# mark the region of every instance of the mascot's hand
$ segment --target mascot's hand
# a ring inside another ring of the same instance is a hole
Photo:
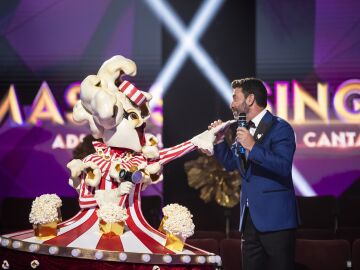
[[[210,131],[211,131],[217,136],[221,133],[227,132],[226,131],[230,126],[231,124],[236,123],[236,120],[230,120],[228,121],[227,121],[209,130]]]
[[[231,120],[224,123],[220,120],[216,120],[218,121],[215,121],[209,125],[208,130],[212,130],[215,134],[216,138],[215,137],[214,145],[215,145],[224,141],[226,132],[230,126],[232,124],[236,122],[236,120]]]
[[[213,155],[213,143],[215,139],[215,137],[214,133],[209,131],[210,130],[206,130],[206,131],[194,137],[190,140],[200,151],[210,156]]]
[[[197,146],[200,151],[208,155],[213,155],[213,146],[218,135],[221,133],[225,132],[228,127],[233,123],[237,121],[235,120],[230,120],[215,127],[200,134],[196,136],[190,140],[195,146]]]
[[[119,189],[120,195],[129,194],[132,190],[134,188],[134,184],[132,182],[128,181],[124,182],[122,182],[119,187]]]

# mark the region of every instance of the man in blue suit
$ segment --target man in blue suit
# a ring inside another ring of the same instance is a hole
[[[298,225],[298,216],[295,195],[292,178],[292,163],[296,146],[294,132],[291,126],[285,121],[273,115],[265,109],[267,105],[267,91],[262,81],[255,78],[245,79],[232,81],[233,95],[233,100],[230,107],[236,118],[241,113],[246,113],[247,127],[238,127],[236,135],[236,141],[231,148],[224,142],[223,133],[218,135],[214,149],[215,156],[228,171],[239,170],[242,177],[242,186],[240,202],[240,230],[242,234],[242,248],[243,270],[262,270],[266,269],[289,270],[294,269],[295,237],[295,230]],[[239,144],[247,150],[245,154],[239,154]],[[220,119],[209,125],[210,129],[220,124]]]

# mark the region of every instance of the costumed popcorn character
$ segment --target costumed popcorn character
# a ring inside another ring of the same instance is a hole
[[[73,114],[74,120],[80,123],[87,122],[94,137],[103,141],[94,141],[93,145],[96,152],[81,159],[73,159],[67,166],[71,172],[69,184],[78,191],[81,211],[71,219],[59,224],[57,236],[45,241],[38,240],[30,231],[27,235],[19,236],[21,240],[55,246],[125,252],[131,252],[139,254],[180,255],[184,254],[209,256],[213,254],[186,244],[181,252],[166,247],[166,235],[150,226],[144,218],[141,211],[141,191],[151,184],[157,183],[162,180],[162,171],[165,164],[190,152],[198,147],[203,150],[213,153],[213,143],[217,134],[226,129],[233,121],[226,122],[216,128],[204,132],[187,141],[173,147],[162,149],[157,148],[157,140],[155,136],[145,133],[146,120],[150,117],[149,101],[152,99],[150,94],[140,90],[133,84],[126,80],[122,80],[122,75],[136,76],[136,66],[133,61],[118,55],[104,62],[97,74],[86,77],[81,84],[80,100],[74,105]],[[99,230],[99,218],[97,212],[100,206],[108,204],[116,205],[126,210],[127,216],[123,220],[125,227],[124,232],[119,235],[110,237]],[[147,263],[147,259],[142,257],[138,262]],[[177,263],[187,263],[179,259]],[[205,263],[200,260],[192,263]]]

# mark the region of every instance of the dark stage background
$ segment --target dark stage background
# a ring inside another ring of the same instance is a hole
[[[163,131],[164,145],[172,145],[190,138],[206,129],[210,122],[216,119],[232,119],[233,117],[228,105],[216,92],[212,91],[213,87],[192,59],[188,58],[177,77],[164,97],[164,124]],[[255,1],[226,1],[215,18],[210,24],[200,43],[211,56],[224,74],[229,78],[236,78],[254,76],[255,72]],[[199,197],[199,191],[189,188],[184,167],[186,161],[196,159],[199,154],[194,152],[165,166],[164,175],[166,180],[164,184],[164,197],[165,203],[172,203],[177,202],[188,207],[193,212],[195,225],[202,229],[212,230],[225,228],[225,214],[230,215],[229,211],[213,202],[205,204]],[[183,2],[177,1],[171,1],[171,5],[182,18],[185,24],[189,25],[194,13],[199,7],[200,2],[196,1]],[[172,36],[167,32],[163,30],[163,59],[167,59],[176,45]],[[236,228],[238,224],[239,208],[235,207],[231,212],[232,227]],[[232,93],[230,87],[228,92]]]

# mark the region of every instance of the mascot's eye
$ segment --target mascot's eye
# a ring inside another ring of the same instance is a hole
[[[129,114],[130,119],[134,120],[138,120],[139,118],[139,116],[135,113],[133,112]]]

